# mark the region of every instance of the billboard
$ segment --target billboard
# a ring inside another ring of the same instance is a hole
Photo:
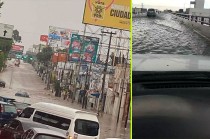
[[[0,37],[5,38],[11,39],[12,38],[14,26],[12,25],[4,24],[0,23]]]
[[[97,54],[99,42],[99,38],[92,37],[79,35],[77,34],[73,34],[71,38],[71,42],[69,50],[69,60],[77,62],[81,60],[82,62],[95,63],[97,58]]]
[[[69,47],[70,43],[71,34],[78,34],[79,31],[78,30],[74,30],[63,28],[51,26],[49,28],[48,40],[48,44],[52,47],[57,47],[59,49],[64,49]]]
[[[99,26],[107,27],[125,30],[130,30],[130,25],[131,25],[130,21],[131,17],[130,9],[131,7],[130,0],[87,0],[86,1],[83,18],[83,23],[85,24],[89,24]]]
[[[20,45],[17,45],[13,44],[11,50],[14,51],[24,51],[24,46]]]

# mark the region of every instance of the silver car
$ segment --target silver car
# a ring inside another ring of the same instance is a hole
[[[63,134],[59,132],[48,129],[38,128],[32,128],[28,130],[23,134],[23,135],[21,139],[66,139],[66,136]]]

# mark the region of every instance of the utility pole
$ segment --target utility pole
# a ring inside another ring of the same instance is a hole
[[[80,60],[78,61],[79,63],[78,71],[76,73],[76,80],[74,86],[74,92],[72,100],[72,104],[75,98],[75,96],[77,92],[77,83],[79,79],[81,66],[82,64],[83,54],[83,50],[85,38],[85,36],[87,24],[85,24],[85,26],[83,36],[81,47],[80,54]],[[77,65],[76,68],[77,70]]]
[[[102,35],[104,33],[105,34],[109,34],[110,36],[109,44],[108,49],[107,55],[106,59],[105,66],[103,74],[104,74],[103,78],[102,87],[101,92],[102,90],[101,95],[101,101],[100,99],[99,103],[102,103],[102,107],[101,110],[105,109],[104,108],[104,90],[105,84],[106,74],[108,65],[109,53],[110,53],[111,41],[114,34],[115,36],[116,32],[111,32],[113,31],[109,32],[102,31]],[[99,113],[99,107],[98,109],[98,115]]]
[[[123,93],[124,93],[124,87],[126,75],[127,65],[128,57],[129,51],[128,49],[127,56],[127,61],[125,61],[125,65],[123,62],[124,66],[124,74],[122,87],[122,91],[120,95],[120,99],[119,97],[120,101],[119,108],[118,107],[118,111],[117,124],[119,122],[120,114],[121,105]]]

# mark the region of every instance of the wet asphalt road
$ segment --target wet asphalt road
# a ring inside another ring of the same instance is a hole
[[[148,53],[155,54],[168,54],[199,55],[209,55],[209,51],[210,43],[198,34],[193,31],[193,30],[182,23],[175,18],[170,14],[161,13],[158,17],[154,18],[140,17],[142,18],[134,18],[133,21],[133,53],[136,54],[144,54]]]
[[[56,97],[50,91],[43,89],[46,87],[44,83],[30,64],[25,63],[21,62],[20,67],[15,67],[13,61],[8,61],[7,65],[8,67],[6,70],[1,73],[0,74],[0,79],[4,80],[6,83],[6,87],[4,88],[0,88],[0,94],[1,96],[14,98],[18,101],[32,104],[34,103],[41,102],[45,102],[52,103],[82,110],[81,106],[76,103],[71,103],[71,101],[65,101],[61,98]],[[103,116],[99,117],[98,116],[101,129],[101,132],[100,139],[104,139],[108,137],[120,137],[123,139],[128,139],[130,136],[130,128],[129,123],[127,129],[122,128],[122,124],[116,124],[116,118],[111,116],[111,115],[104,114]],[[20,90],[28,92],[30,96],[30,98],[17,97],[16,98],[15,93]],[[89,109],[85,110],[88,111],[92,111]]]

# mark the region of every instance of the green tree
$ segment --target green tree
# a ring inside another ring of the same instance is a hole
[[[0,7],[1,9],[4,3],[2,2],[0,2]]]
[[[37,57],[38,61],[46,65],[51,59],[51,57],[53,53],[53,51],[51,47],[46,47],[42,49],[42,52],[39,52],[37,55]]]
[[[14,41],[20,43],[22,38],[21,37],[19,34],[19,31],[18,30],[14,30],[13,32],[13,36],[12,36],[14,40]]]
[[[0,55],[0,72],[4,66],[4,54],[1,50]]]

